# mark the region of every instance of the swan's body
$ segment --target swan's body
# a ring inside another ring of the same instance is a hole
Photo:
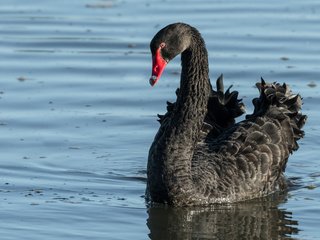
[[[173,104],[168,103],[168,111],[165,116],[160,116],[161,125],[149,152],[148,167],[147,196],[154,202],[167,203],[173,205],[206,205],[214,203],[242,201],[248,199],[265,196],[275,191],[285,189],[285,180],[283,174],[289,154],[298,148],[296,141],[304,135],[301,129],[305,121],[306,117],[299,112],[301,107],[301,99],[299,95],[293,95],[286,85],[272,84],[267,84],[263,81],[258,86],[260,93],[260,98],[254,99],[255,111],[242,122],[235,124],[234,118],[242,114],[243,104],[237,98],[238,92],[223,91],[222,76],[217,81],[217,91],[213,91],[209,79],[208,60],[207,53],[203,39],[196,29],[186,24],[179,23],[169,25],[157,33],[150,44],[153,57],[153,75],[149,82],[153,85],[158,80],[166,63],[181,52],[182,68],[180,88],[177,92],[177,101]]]

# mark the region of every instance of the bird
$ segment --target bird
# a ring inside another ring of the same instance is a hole
[[[155,34],[150,43],[150,48],[152,56],[152,75],[149,81],[152,87],[158,82],[166,66],[172,59],[181,53],[181,67],[180,86],[176,91],[177,98],[175,103],[167,102],[167,112],[163,115],[159,115],[160,127],[151,145],[148,156],[147,171],[146,198],[148,202],[178,206],[205,206],[213,204],[241,202],[256,198],[264,197],[287,188],[287,181],[284,174],[289,155],[299,147],[297,141],[305,135],[302,129],[308,116],[301,114],[302,100],[300,94],[294,94],[286,83],[281,84],[276,82],[268,83],[263,79],[256,84],[259,91],[259,96],[253,99],[254,111],[246,116],[244,120],[238,122],[234,120],[245,112],[242,99],[238,99],[238,91],[231,91],[232,86],[224,91],[223,74],[216,80],[216,90],[212,87],[209,77],[208,54],[204,40],[197,29],[185,23],[174,23],[168,25]]]

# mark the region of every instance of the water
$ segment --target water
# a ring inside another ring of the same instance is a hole
[[[2,0],[0,10],[0,218],[1,239],[240,239],[320,239],[319,223],[320,209],[319,124],[320,22],[320,5],[316,0],[298,1],[193,1],[171,1],[139,0],[135,1],[81,0],[32,0],[28,1]],[[286,174],[294,182],[287,194],[239,204],[216,206],[209,208],[179,208],[159,207],[147,208],[143,198],[146,179],[145,173],[148,150],[159,125],[156,121],[156,114],[165,112],[165,100],[174,100],[180,69],[178,58],[169,64],[162,78],[155,88],[150,88],[148,81],[151,71],[151,59],[149,51],[149,41],[159,29],[169,23],[179,21],[186,22],[198,28],[205,39],[209,53],[211,79],[215,79],[220,73],[224,73],[226,85],[233,84],[243,98],[249,113],[253,110],[251,99],[259,94],[253,87],[262,75],[267,81],[286,82],[304,97],[303,110],[309,117],[305,130],[306,136],[300,143],[300,150],[290,157]]]

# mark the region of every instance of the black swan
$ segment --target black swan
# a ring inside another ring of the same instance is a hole
[[[212,88],[209,78],[208,57],[204,41],[197,29],[184,23],[177,23],[166,26],[155,35],[150,44],[153,59],[152,74],[150,81],[152,86],[158,81],[167,63],[181,52],[182,71],[181,73],[180,88],[176,90],[177,98],[175,103],[168,103],[167,113],[159,116],[160,127],[150,148],[147,169],[147,185],[146,196],[149,201],[177,206],[200,205],[207,205],[215,203],[236,202],[265,196],[286,188],[286,181],[283,174],[290,153],[298,148],[297,140],[303,137],[304,133],[301,129],[306,121],[306,116],[300,113],[302,102],[300,95],[292,93],[286,84],[281,85],[277,83],[268,84],[262,79],[257,85],[261,95],[257,98],[253,99],[254,111],[252,115],[247,115],[245,120],[236,124],[234,119],[244,113],[244,105],[238,98],[238,92],[234,91],[230,92],[230,88],[224,92],[222,75],[218,78],[216,92]]]

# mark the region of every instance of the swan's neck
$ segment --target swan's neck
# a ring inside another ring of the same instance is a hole
[[[179,122],[178,128],[180,124],[184,126],[188,125],[190,129],[185,129],[185,133],[189,131],[194,132],[200,129],[205,115],[207,111],[208,98],[210,93],[209,73],[208,64],[208,58],[204,43],[202,39],[198,39],[199,43],[195,41],[190,48],[183,52],[181,57],[182,63],[182,69],[180,85],[180,89],[176,104],[176,109],[174,119]]]
[[[192,191],[193,187],[191,169],[191,162],[194,150],[207,110],[207,105],[211,87],[209,81],[208,58],[203,39],[199,36],[193,41],[191,46],[182,53],[182,69],[180,87],[174,111],[169,125],[164,134],[164,138],[165,148],[163,153],[164,173],[164,181],[167,186],[169,196],[178,196],[180,191],[185,192]]]

